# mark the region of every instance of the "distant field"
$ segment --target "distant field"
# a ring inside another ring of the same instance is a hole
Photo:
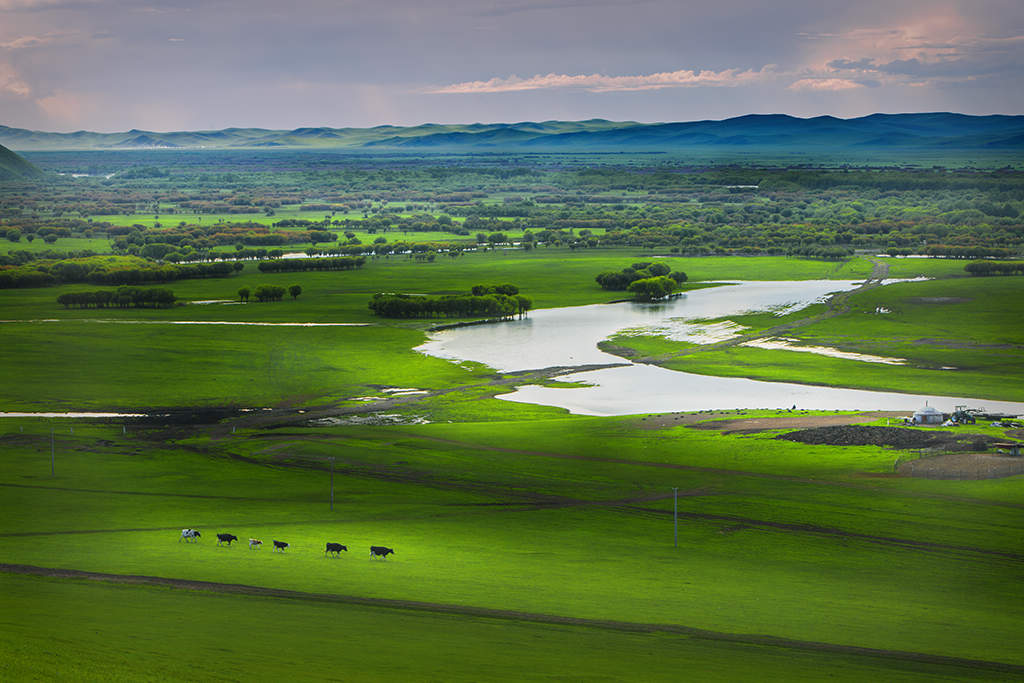
[[[165,285],[183,300],[230,302],[192,305],[167,309],[66,309],[55,302],[61,292],[97,289],[89,284],[0,291],[0,320],[23,321],[2,323],[6,342],[0,352],[0,407],[25,409],[145,406],[198,404],[266,405],[289,399],[321,401],[363,395],[367,384],[413,385],[438,389],[468,381],[472,375],[455,365],[410,351],[426,338],[420,330],[445,320],[390,320],[373,317],[366,303],[379,290],[434,294],[467,292],[475,283],[516,283],[537,308],[607,302],[622,297],[622,293],[603,291],[593,280],[602,270],[619,269],[646,256],[633,250],[580,252],[540,249],[532,252],[498,250],[422,264],[404,257],[377,258],[358,271],[261,274],[251,262],[238,277],[172,282]],[[870,262],[855,260],[846,264],[769,257],[763,258],[672,258],[665,261],[691,274],[691,280],[770,277],[799,279],[855,276],[870,270]],[[370,327],[259,327],[93,323],[96,319],[119,321],[223,321],[324,323],[370,323]],[[235,304],[238,289],[266,284],[297,285],[304,289],[301,297],[274,303]]]
[[[8,240],[0,240],[0,253],[5,254],[17,250],[29,251],[34,253],[51,250],[59,252],[90,250],[100,253],[110,253],[112,246],[111,240],[103,238],[80,238],[71,237],[67,238],[60,238],[52,244],[46,242],[42,239],[35,239],[30,242],[23,238],[18,242],[12,242]]]

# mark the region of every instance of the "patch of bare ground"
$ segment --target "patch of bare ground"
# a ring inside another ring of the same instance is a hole
[[[947,451],[973,451],[984,450],[1000,440],[990,436],[971,433],[956,433],[945,431],[934,431],[923,428],[911,428],[857,425],[838,425],[811,428],[779,435],[777,439],[817,445],[856,446],[872,445],[900,449],[931,449]]]
[[[726,433],[752,433],[774,430],[811,428],[826,426],[856,424],[886,418],[902,418],[906,413],[880,411],[830,415],[811,415],[801,411],[779,410],[776,416],[750,417],[741,417],[743,411],[703,411],[695,413],[672,413],[649,416],[636,420],[635,426],[646,429],[661,429],[684,425],[697,429],[716,430]]]
[[[1000,478],[1020,475],[1024,475],[1024,457],[971,453],[954,453],[923,458],[902,462],[896,468],[900,474],[929,479],[964,479],[971,480]]]

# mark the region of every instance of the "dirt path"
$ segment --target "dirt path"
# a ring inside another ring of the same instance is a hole
[[[882,659],[914,662],[943,666],[978,669],[1009,674],[1024,675],[1024,666],[1007,663],[909,651],[873,648],[755,634],[730,633],[680,625],[593,619],[464,605],[335,594],[315,593],[258,586],[136,575],[113,574],[15,564],[0,564],[1,573],[141,586],[157,586],[181,590],[274,598],[309,602],[342,604],[534,623],[564,625],[636,633],[664,633],[708,640]]]
[[[633,362],[661,365],[675,358],[710,351],[715,351],[742,345],[752,341],[778,336],[794,329],[816,323],[849,311],[848,301],[852,296],[879,287],[889,274],[889,265],[874,258],[868,258],[873,264],[873,270],[867,279],[855,289],[835,294],[830,297],[827,310],[817,315],[777,325],[759,332],[740,335],[731,339],[704,345],[699,345],[668,354],[638,358],[630,358]]]

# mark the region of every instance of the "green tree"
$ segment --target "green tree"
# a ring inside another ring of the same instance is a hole
[[[633,293],[638,300],[648,301],[652,301],[664,298],[673,292],[676,286],[676,282],[671,278],[664,276],[640,279],[633,282],[629,285],[628,290]]]
[[[243,287],[238,290],[238,294],[240,301],[244,301],[247,302],[250,296],[251,292],[249,288]]]
[[[302,287],[297,284],[289,287],[288,292],[294,299],[298,297],[302,292]]]

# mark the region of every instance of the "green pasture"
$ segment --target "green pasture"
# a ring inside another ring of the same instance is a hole
[[[620,334],[610,340],[615,346],[630,349],[637,355],[660,358],[665,367],[694,373],[848,387],[1018,401],[1024,400],[1024,387],[1014,380],[1024,375],[1024,327],[1019,323],[1024,317],[1024,278],[1017,277],[941,279],[893,284],[856,294],[847,301],[848,309],[838,315],[783,332],[781,336],[797,340],[794,345],[823,346],[845,351],[906,360],[903,366],[827,357],[813,353],[740,347],[694,351],[694,345],[669,341],[663,337]],[[762,332],[774,326],[807,319],[825,312],[825,305],[816,305],[782,318],[766,312],[728,318],[747,329],[742,332]],[[684,355],[672,355],[683,351],[693,351]]]
[[[254,596],[238,596],[0,575],[5,607],[20,619],[0,622],[0,670],[9,681],[41,677],[66,680],[195,680],[198,670],[207,678],[266,680],[311,680],[337,678],[353,681],[444,680],[448,681],[585,679],[626,680],[642,671],[644,680],[678,680],[681,671],[702,678],[817,680],[824,674],[835,680],[984,680],[995,676],[964,667],[923,664],[714,641],[675,635],[634,633],[577,626],[546,624]],[[96,629],[95,605],[105,605],[102,632]],[[54,656],[54,642],[59,643],[59,656]]]
[[[42,410],[94,407],[113,410],[144,406],[227,405],[256,407],[272,405],[287,400],[303,403],[363,397],[375,385],[439,389],[459,384],[483,382],[487,371],[473,366],[464,366],[409,351],[424,340],[422,332],[392,327],[294,327],[128,324],[73,320],[64,322],[3,323],[4,343],[0,350],[0,402],[7,409]]]
[[[110,253],[112,248],[112,241],[104,238],[61,237],[51,244],[38,237],[31,242],[23,237],[19,242],[12,242],[6,239],[0,240],[0,253],[6,254],[12,251],[25,251],[37,253],[51,250],[61,252],[91,250],[99,254]]]
[[[856,279],[870,272],[872,264],[863,258],[841,263],[777,257],[688,258],[646,254],[638,249],[576,250],[542,248],[531,251],[498,249],[493,251],[466,253],[454,259],[439,255],[434,262],[420,262],[408,256],[373,257],[360,269],[354,271],[261,273],[254,262],[246,263],[243,273],[231,277],[176,281],[160,285],[171,289],[181,301],[236,300],[239,288],[253,288],[261,284],[301,284],[304,293],[296,300],[241,306],[210,305],[156,310],[64,309],[55,302],[62,292],[98,289],[93,285],[83,284],[16,290],[0,290],[0,319],[33,319],[43,317],[123,317],[155,319],[255,320],[259,321],[326,322],[380,321],[370,315],[367,304],[373,294],[381,291],[431,294],[464,293],[477,284],[510,282],[519,286],[521,293],[533,299],[534,309],[607,302],[628,297],[626,292],[603,291],[595,282],[596,274],[611,269],[620,270],[634,262],[659,260],[689,275],[688,287],[703,280],[812,279]]]
[[[904,486],[902,480],[864,476],[884,471],[893,454],[876,448],[832,449],[683,428],[644,430],[640,418],[567,418],[480,425],[449,424],[224,431],[180,441],[142,425],[96,426],[56,421],[56,477],[49,478],[49,423],[41,420],[2,420],[0,550],[9,563],[246,584],[310,592],[439,603],[583,618],[682,625],[729,633],[762,634],[811,641],[1024,664],[1024,649],[1013,639],[1024,605],[1007,587],[1022,560],[1001,555],[1024,524],[1019,487],[993,498],[983,482],[925,482],[929,487]],[[16,604],[43,616],[63,609],[60,595],[86,605],[108,591],[130,591],[145,606],[170,590],[105,587],[79,591],[75,583],[13,578]],[[427,615],[419,626],[388,610],[359,609],[351,618],[391,629],[409,647],[418,648],[420,629],[451,617]],[[212,604],[247,604],[236,613],[236,625],[261,621],[260,600],[209,596]],[[243,541],[250,536],[291,542],[288,552],[250,551]],[[320,625],[349,607],[312,605],[294,607]],[[871,661],[830,654],[821,663],[852,675]],[[679,548],[672,547],[671,485],[681,487]],[[327,455],[336,457],[335,510],[327,509]],[[196,607],[197,627],[215,633],[217,607]],[[512,622],[505,637],[512,642],[547,627]],[[15,637],[22,667],[38,667],[38,652]],[[351,550],[338,560],[323,558],[324,541],[346,542]],[[124,623],[118,634],[139,616],[104,611],[93,623]],[[386,561],[369,560],[365,549],[374,543],[397,549]],[[217,547],[212,536],[228,530],[243,539],[241,547]],[[179,543],[178,530],[187,525],[204,530],[198,544]],[[645,634],[655,654],[678,639]],[[582,657],[606,635],[576,643],[572,657]],[[239,657],[240,642],[227,635],[219,646]],[[132,646],[120,650],[126,669],[140,656]],[[368,648],[359,672],[372,669],[374,648]],[[25,633],[22,619],[0,630]],[[722,670],[742,678],[746,663]],[[713,645],[705,656],[716,662],[720,647]],[[668,463],[689,469],[667,469],[651,463]],[[195,606],[201,594],[182,598]]]

